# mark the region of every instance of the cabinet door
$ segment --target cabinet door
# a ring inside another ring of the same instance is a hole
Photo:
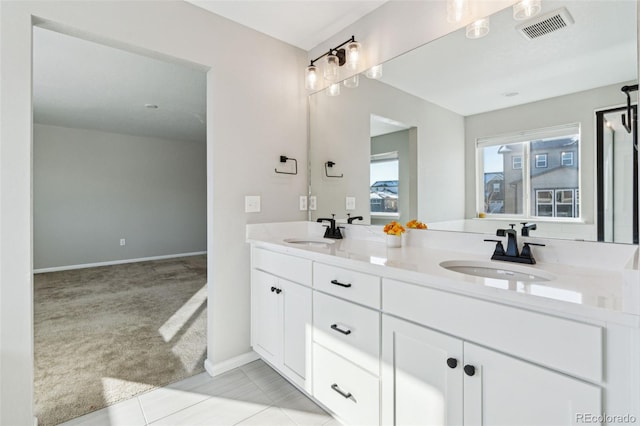
[[[462,425],[463,406],[462,341],[426,328],[383,315],[382,340],[382,424],[387,425]]]
[[[278,288],[278,278],[257,270],[252,270],[251,289],[251,299],[252,345],[254,350],[275,366],[279,365],[282,355],[283,330],[282,321],[282,310],[280,306],[281,297],[274,289]]]
[[[282,289],[281,295],[283,312],[283,330],[284,334],[283,363],[286,374],[300,386],[305,387],[305,381],[307,364],[307,355],[311,353],[312,309],[312,289],[280,278],[278,287]]]
[[[464,374],[464,426],[472,425],[511,426],[538,425],[552,426],[584,424],[584,415],[601,415],[601,388],[565,375],[465,342],[464,346],[465,364],[475,367],[474,375]]]

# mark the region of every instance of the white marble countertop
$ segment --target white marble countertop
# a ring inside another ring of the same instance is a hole
[[[521,282],[475,276],[448,270],[440,266],[440,262],[455,260],[489,262],[505,269],[518,269],[524,265],[489,260],[494,247],[483,241],[489,235],[430,231],[411,231],[400,248],[387,248],[380,227],[367,226],[347,227],[345,238],[324,246],[310,246],[284,242],[290,238],[321,238],[323,228],[311,222],[293,222],[277,224],[247,225],[247,242],[281,252],[306,257],[312,260],[371,273],[387,278],[396,279],[468,296],[575,319],[599,322],[612,322],[640,328],[640,277],[637,265],[637,247],[605,244],[549,240],[544,240],[549,247],[535,247],[538,264],[524,267],[553,277],[550,281]],[[571,252],[563,262],[559,253],[564,251]],[[544,260],[542,253],[551,246]]]

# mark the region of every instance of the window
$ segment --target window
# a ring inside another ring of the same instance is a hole
[[[578,123],[550,128],[519,132],[508,135],[477,140],[478,172],[478,180],[484,184],[478,184],[478,211],[494,215],[513,216],[525,219],[531,217],[566,218],[578,218],[580,213],[579,204],[579,165],[577,161],[580,142],[580,131]]]
[[[547,166],[547,154],[536,154],[535,157],[535,167],[538,168],[546,168]]]
[[[372,214],[376,214],[380,216],[398,216],[398,196],[399,174],[399,164],[398,151],[387,153],[371,155],[370,170],[370,210]]]
[[[522,169],[522,156],[513,156],[512,159],[512,169]]]
[[[574,162],[574,155],[573,151],[569,151],[567,152],[562,152],[561,155],[561,165],[564,166],[573,166]]]

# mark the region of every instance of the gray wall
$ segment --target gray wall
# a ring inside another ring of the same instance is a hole
[[[345,196],[356,196],[356,210],[350,213],[364,216],[365,223],[369,223],[369,176],[371,147],[370,126],[371,114],[385,117],[415,128],[416,148],[414,155],[417,163],[416,183],[417,199],[417,210],[412,218],[427,222],[460,219],[464,218],[465,167],[464,156],[465,151],[464,118],[439,106],[396,89],[379,81],[361,78],[358,89],[343,89],[339,97],[330,97],[320,92],[309,97],[310,117],[309,121],[310,133],[310,178],[311,194],[317,196],[317,210],[311,214],[312,220],[335,213],[337,218],[346,218]],[[324,162],[330,160],[336,163],[333,173],[345,175],[342,179],[325,177]]]
[[[143,137],[97,131],[36,124],[34,128],[34,196],[34,265],[35,269],[206,251],[206,141],[199,143]],[[126,238],[126,246],[119,246],[120,238]]]
[[[398,153],[399,167],[399,211],[400,215],[399,222],[404,223],[417,217],[417,157],[416,153],[417,147],[417,132],[415,128],[405,130],[378,136],[371,138],[371,155],[397,151]],[[383,224],[389,222],[390,219],[385,219],[377,220],[372,219],[372,224]]]

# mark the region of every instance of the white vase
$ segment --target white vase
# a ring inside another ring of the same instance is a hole
[[[386,235],[387,247],[392,248],[396,248],[401,247],[402,243],[402,235],[392,235],[388,234]]]

